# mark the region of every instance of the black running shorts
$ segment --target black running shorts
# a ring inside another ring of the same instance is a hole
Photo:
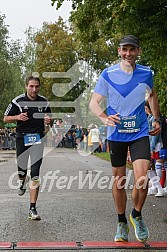
[[[40,165],[41,167],[43,156],[43,151],[44,147],[43,143],[32,146],[25,146],[24,143],[23,137],[17,137],[16,140],[16,151],[18,170],[18,174],[20,179],[25,178],[26,174],[27,176],[28,160],[30,155],[31,165],[30,173],[31,179],[32,180],[34,180],[39,179]]]
[[[128,148],[129,147],[131,158],[132,162],[133,162],[138,159],[142,159],[151,160],[150,149],[149,137],[146,136],[133,141],[127,142],[120,142],[112,141],[108,140],[109,146],[110,155],[111,163],[113,167],[118,167],[125,166],[126,164]]]

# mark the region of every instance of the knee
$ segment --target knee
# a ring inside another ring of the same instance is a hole
[[[136,184],[136,188],[139,189],[147,189],[148,187],[148,183],[149,179],[148,176],[142,176],[138,178],[135,183]]]
[[[31,180],[29,184],[30,188],[33,189],[37,189],[40,185],[40,179],[38,178],[35,178],[31,179]]]

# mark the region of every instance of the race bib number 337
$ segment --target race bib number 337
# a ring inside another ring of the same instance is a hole
[[[135,115],[133,116],[124,116],[120,118],[121,120],[120,119],[120,124],[118,124],[117,129],[118,127],[118,132],[123,133],[132,133],[140,131],[140,120],[139,116]]]

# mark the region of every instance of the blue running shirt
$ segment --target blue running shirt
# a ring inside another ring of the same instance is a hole
[[[107,139],[115,141],[126,142],[132,141],[145,136],[148,136],[148,126],[147,117],[145,111],[145,102],[146,92],[150,93],[153,87],[153,80],[152,71],[147,67],[137,64],[135,69],[132,73],[128,74],[121,70],[120,64],[116,64],[107,68],[102,72],[96,85],[94,92],[106,97],[107,101],[107,115],[113,115],[119,113],[121,117],[133,116],[138,118],[140,127],[135,132],[131,131],[127,132],[118,132],[118,126],[116,127],[108,126]]]

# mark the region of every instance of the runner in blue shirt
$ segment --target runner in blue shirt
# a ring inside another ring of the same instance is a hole
[[[105,69],[100,76],[95,88],[90,104],[90,109],[96,116],[100,118],[103,123],[108,126],[107,136],[109,144],[111,162],[112,166],[112,172],[115,179],[113,185],[112,191],[118,217],[117,233],[116,231],[115,241],[128,241],[128,235],[129,229],[125,212],[127,198],[125,188],[125,179],[123,179],[126,174],[126,160],[128,148],[129,148],[134,170],[134,184],[132,193],[133,205],[133,209],[130,215],[130,220],[135,230],[136,238],[141,242],[145,242],[148,238],[149,232],[143,220],[141,212],[143,206],[146,198],[148,189],[145,185],[147,180],[147,173],[150,163],[150,156],[149,133],[154,136],[160,132],[158,99],[153,87],[153,82],[152,71],[147,67],[137,64],[136,61],[141,52],[139,41],[134,35],[127,35],[121,39],[118,49],[118,53],[120,57],[120,63],[117,64]],[[148,132],[148,126],[147,117],[145,111],[145,103],[146,94],[149,96],[148,100],[154,117],[155,119],[153,125],[154,129],[150,132]],[[100,106],[101,101],[106,97],[107,105],[107,115]]]

